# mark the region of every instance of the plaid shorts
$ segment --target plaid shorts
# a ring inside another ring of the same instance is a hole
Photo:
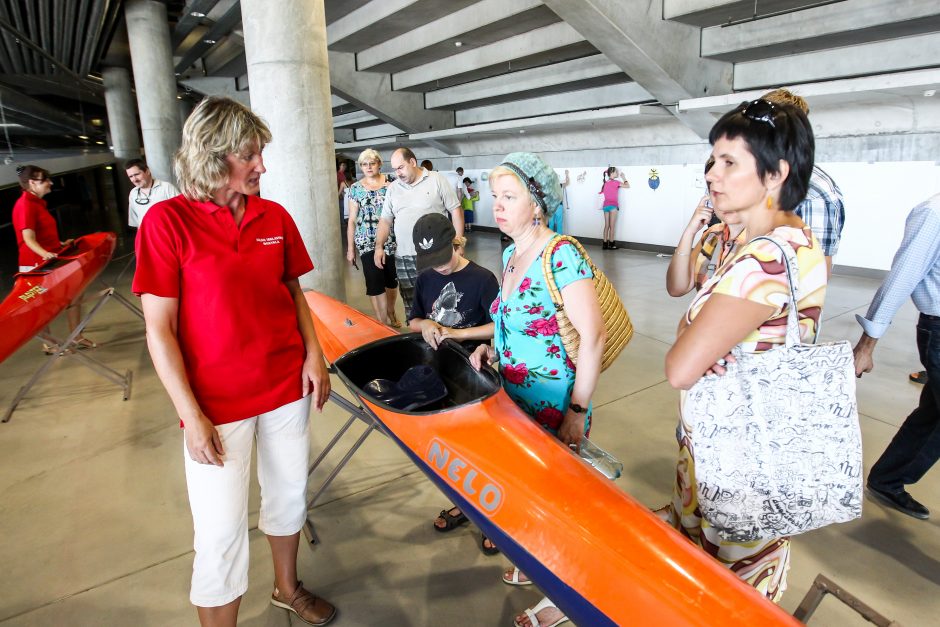
[[[395,264],[399,287],[400,294],[404,305],[406,320],[410,320],[412,307],[414,298],[414,288],[416,279],[418,274],[416,266],[416,256],[411,256],[397,255],[395,258]]]

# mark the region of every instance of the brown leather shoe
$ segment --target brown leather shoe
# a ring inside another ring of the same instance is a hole
[[[336,615],[336,608],[325,600],[314,595],[303,587],[303,582],[298,582],[297,587],[293,594],[288,599],[275,587],[271,599],[272,605],[286,609],[296,614],[301,620],[310,625],[319,626],[328,624]]]

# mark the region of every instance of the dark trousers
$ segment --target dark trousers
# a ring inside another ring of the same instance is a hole
[[[922,391],[918,407],[910,414],[893,439],[869,473],[868,482],[872,487],[894,493],[904,490],[904,486],[918,482],[940,457],[940,317],[921,314],[917,324],[917,342],[921,362],[928,374],[928,381]]]

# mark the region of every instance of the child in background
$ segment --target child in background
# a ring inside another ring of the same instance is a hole
[[[468,177],[464,177],[463,182],[465,192],[461,202],[464,213],[465,227],[465,232],[471,232],[471,226],[475,221],[475,204],[479,199],[479,192],[472,187],[473,180]]]
[[[631,187],[621,172],[615,166],[609,166],[602,177],[604,181],[600,192],[603,196],[604,227],[603,236],[603,250],[614,250],[619,248],[615,242],[615,227],[619,205],[619,189]]]

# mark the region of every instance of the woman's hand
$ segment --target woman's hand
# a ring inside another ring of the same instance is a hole
[[[53,252],[46,250],[44,252],[40,254],[40,255],[44,261],[57,258],[57,254]]]
[[[331,385],[327,369],[321,354],[308,353],[302,369],[302,379],[303,395],[305,396],[312,390],[312,403],[316,411],[320,412],[330,395]]]
[[[713,209],[707,206],[706,203],[709,199],[709,195],[705,195],[696,207],[690,220],[685,230],[693,235],[701,229],[707,226],[711,219],[713,214]]]
[[[575,412],[569,409],[566,413],[564,418],[558,430],[558,439],[571,448],[576,452],[580,452],[580,444],[584,434],[585,414]]]
[[[351,264],[354,264],[355,256],[354,250],[351,247],[347,249],[346,257],[347,261]]]
[[[727,373],[726,365],[730,363],[736,363],[736,360],[732,353],[728,352],[724,358],[720,359],[707,370],[704,374],[707,375],[712,374],[722,376]]]
[[[424,339],[432,349],[437,350],[441,341],[444,339],[443,336],[444,328],[433,320],[425,319],[420,324],[420,330]]]
[[[484,364],[489,365],[495,362],[497,357],[494,348],[488,344],[480,344],[470,356],[469,360],[474,369],[479,371]]]
[[[184,437],[188,453],[192,460],[200,464],[209,464],[221,467],[224,465],[222,459],[225,453],[217,429],[205,415],[200,414],[193,419],[184,420]]]

